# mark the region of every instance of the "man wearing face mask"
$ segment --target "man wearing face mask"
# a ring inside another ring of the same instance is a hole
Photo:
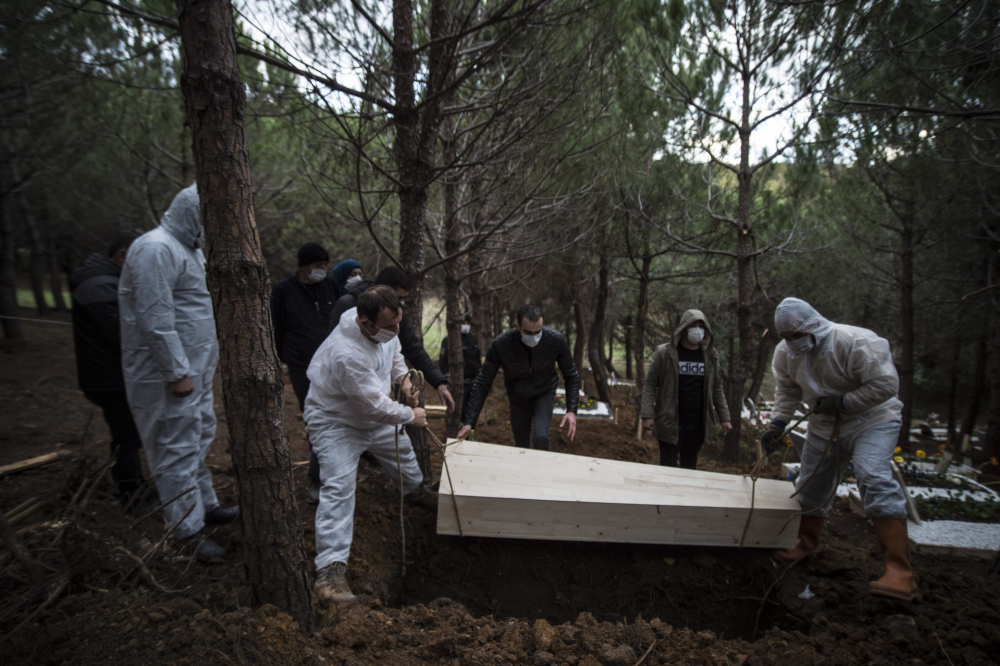
[[[326,336],[328,319],[341,293],[337,280],[328,274],[329,255],[319,243],[307,242],[300,247],[297,254],[298,269],[292,274],[276,283],[272,289],[271,310],[276,349],[280,360],[287,365],[291,384],[302,411],[309,386],[309,381],[306,372],[313,355]],[[318,502],[320,485],[318,459],[311,451],[308,473],[308,498],[311,503]]]
[[[175,538],[195,543],[197,558],[224,557],[226,549],[201,533],[205,525],[231,522],[238,515],[238,507],[221,507],[214,491],[211,474],[204,462],[216,432],[212,385],[219,357],[212,301],[206,282],[200,202],[195,184],[179,192],[157,226],[134,241],[126,254],[118,287],[121,336],[122,370],[127,398],[161,499],[165,502],[161,511]]]
[[[732,427],[724,392],[719,357],[707,319],[700,310],[687,310],[683,314],[671,342],[659,346],[653,354],[644,382],[641,410],[643,428],[652,430],[659,443],[660,453],[660,465],[678,467],[696,469],[698,453],[703,445],[714,438],[716,414],[725,435]]]
[[[777,306],[774,326],[783,339],[775,349],[772,369],[777,383],[771,425],[760,441],[767,454],[774,452],[780,444],[781,435],[801,401],[813,406],[796,486],[803,509],[796,547],[774,553],[779,560],[793,561],[815,551],[842,471],[836,467],[852,462],[866,516],[872,520],[884,559],[886,574],[869,586],[871,595],[911,602],[920,597],[909,560],[905,495],[892,475],[891,462],[901,426],[901,402],[897,397],[898,377],[887,341],[868,329],[829,322],[805,301],[787,297]],[[823,456],[829,442],[831,450]]]
[[[461,333],[463,357],[463,424],[465,414],[467,414],[469,401],[473,385],[481,367],[480,352],[477,339],[471,332],[471,316],[466,314],[460,327]],[[449,350],[447,336],[442,343],[439,358],[439,366],[442,372],[450,378],[448,359]]]
[[[421,428],[427,425],[425,411],[418,407],[418,396],[412,395],[398,336],[402,309],[395,291],[387,286],[376,286],[359,295],[357,306],[344,313],[339,324],[316,352],[308,370],[310,385],[304,416],[307,431],[320,461],[322,485],[315,523],[317,580],[313,589],[322,603],[352,601],[354,597],[345,577],[353,533],[353,518],[358,465],[362,452],[370,452],[395,482],[400,480],[409,501],[431,506],[433,495],[422,486],[423,478],[408,436],[402,426],[407,423]],[[391,384],[401,382],[409,406],[396,402],[391,395]],[[399,461],[397,466],[397,436]]]
[[[492,343],[469,396],[468,409],[457,439],[466,439],[477,421],[498,371],[502,366],[510,410],[510,418],[516,446],[549,451],[549,433],[558,382],[557,364],[564,380],[566,395],[566,413],[560,424],[560,428],[568,425],[567,435],[571,441],[575,436],[577,407],[579,399],[580,379],[567,342],[560,332],[543,326],[542,310],[534,305],[524,305],[517,310],[516,327],[501,334]]]

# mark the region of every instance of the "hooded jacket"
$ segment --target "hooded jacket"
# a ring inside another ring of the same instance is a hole
[[[870,425],[901,420],[902,403],[897,397],[899,382],[888,342],[870,330],[828,321],[806,302],[796,298],[786,298],[776,307],[775,324],[778,333],[810,333],[816,344],[807,352],[795,353],[784,339],[775,348],[772,369],[777,384],[772,419],[790,423],[798,406],[802,401],[811,408],[821,396],[841,397],[844,409],[840,420],[847,422],[863,419]],[[809,431],[819,437],[827,438],[832,436],[835,416],[814,414],[809,417]]]
[[[562,334],[551,328],[543,327],[541,341],[533,348],[528,348],[521,341],[521,332],[516,329],[511,329],[496,337],[487,352],[485,361],[471,391],[464,425],[475,426],[498,371],[502,366],[504,373],[504,383],[509,399],[517,401],[531,400],[556,390],[558,383],[557,364],[564,378],[566,394],[567,412],[577,413],[581,380],[577,371],[569,346]]]
[[[704,355],[705,368],[704,383],[704,422],[705,444],[711,442],[715,435],[716,414],[720,422],[731,421],[730,414],[724,393],[719,354],[714,345],[714,335],[707,319],[700,310],[687,310],[683,314],[670,342],[660,345],[654,352],[644,381],[641,408],[641,419],[654,418],[653,436],[658,440],[676,443],[678,434],[678,390],[680,370],[678,348],[686,327],[700,320],[705,325],[705,336],[700,345]]]
[[[404,308],[402,319],[399,325],[399,339],[403,356],[408,363],[423,374],[426,381],[435,389],[448,381],[429,356],[420,341],[409,322]],[[356,307],[358,296],[365,291],[376,284],[373,280],[362,280],[347,287],[345,293],[338,299],[332,311],[329,322],[329,327],[331,332],[337,327],[343,314],[347,311]]]
[[[271,296],[271,310],[276,348],[279,359],[288,365],[290,369],[305,373],[314,354],[327,335],[329,317],[341,293],[337,280],[329,275],[320,282],[307,286],[299,280],[297,274],[293,274],[274,284]]]
[[[136,239],[129,248],[119,285],[123,372],[127,383],[173,383],[185,377],[214,371],[218,356],[218,347],[212,302],[206,283],[205,259],[201,250],[203,233],[196,185],[191,185],[177,195],[164,215],[159,226]]]
[[[119,324],[118,286],[121,269],[108,258],[97,253],[92,253],[70,274],[70,285],[72,293],[72,315],[79,388],[85,392],[101,392],[124,391],[125,387],[122,375],[121,356],[121,340]]]

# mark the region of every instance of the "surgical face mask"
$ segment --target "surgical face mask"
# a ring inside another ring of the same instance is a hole
[[[383,329],[379,328],[376,333],[370,335],[377,343],[387,343],[393,340],[398,334],[388,329]],[[375,326],[371,322],[367,322],[371,326]]]
[[[686,334],[688,342],[695,344],[699,344],[704,338],[705,334],[705,330],[701,328],[695,327],[687,330]]]
[[[314,283],[320,282],[326,278],[326,271],[316,268],[318,269],[312,269],[308,274],[309,279]]]
[[[795,340],[786,340],[786,344],[790,350],[798,354],[806,353],[813,349],[816,343],[814,338],[811,334]]]
[[[535,347],[540,341],[542,336],[542,332],[540,331],[534,335],[530,335],[522,332],[521,337],[524,344],[529,347]]]
[[[346,284],[348,285],[352,285],[362,280],[362,276],[358,275],[355,275],[350,277],[346,280]]]
[[[461,324],[460,329],[462,334],[466,334],[470,333],[472,327],[468,324]]]

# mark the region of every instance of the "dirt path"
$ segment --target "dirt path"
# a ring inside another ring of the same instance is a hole
[[[139,522],[122,514],[106,483],[99,478],[86,505],[65,514],[74,494],[105,463],[109,439],[100,412],[77,391],[69,326],[26,324],[31,346],[16,354],[0,353],[0,465],[55,450],[72,452],[51,465],[0,479],[0,507],[7,511],[32,496],[48,504],[17,527],[31,550],[49,567],[49,594],[66,583],[49,608],[29,618],[41,602],[26,598],[27,578],[19,566],[6,563],[0,572],[0,634],[6,635],[27,620],[0,648],[0,662],[24,664],[379,664],[632,666],[653,646],[643,664],[815,664],[992,664],[1000,652],[1000,579],[987,575],[988,563],[948,557],[914,557],[925,599],[921,604],[900,604],[869,598],[866,584],[880,573],[876,544],[869,523],[838,504],[830,517],[823,552],[785,571],[764,552],[753,550],[438,537],[433,511],[407,507],[407,574],[401,578],[397,494],[381,469],[361,463],[354,538],[349,575],[362,603],[322,610],[316,635],[305,637],[274,607],[254,608],[239,561],[239,527],[224,527],[214,534],[232,552],[222,563],[200,564],[168,541],[149,558],[145,574],[131,556],[146,556],[163,536],[163,522],[155,516]],[[568,442],[553,424],[552,446],[558,451],[651,463],[656,461],[656,441],[635,442],[632,408],[622,399],[619,422],[582,421],[576,442]],[[220,430],[209,460],[223,502],[237,500],[219,399]],[[512,444],[506,408],[497,390],[484,411],[478,440]],[[290,386],[286,388],[286,421],[295,462],[308,458],[303,426]],[[305,464],[294,469],[304,533],[312,550],[314,508],[305,502]],[[702,453],[701,468],[746,473],[751,461],[733,465],[718,461],[719,446]]]

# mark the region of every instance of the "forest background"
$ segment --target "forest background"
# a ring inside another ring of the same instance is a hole
[[[1000,345],[997,273],[1000,265],[1000,82],[997,77],[1000,2],[988,0],[809,2],[746,0],[396,0],[392,3],[365,0],[234,3],[235,44],[246,100],[246,132],[257,234],[272,282],[293,272],[297,246],[312,239],[325,245],[333,260],[360,260],[369,278],[390,262],[405,268],[417,286],[407,308],[416,329],[457,336],[461,316],[469,311],[482,350],[509,325],[515,307],[531,301],[544,307],[546,323],[567,335],[591,393],[607,398],[607,369],[640,383],[653,348],[669,339],[682,311],[696,307],[707,314],[725,367],[730,404],[759,397],[774,346],[773,308],[786,295],[806,299],[831,320],[871,328],[891,341],[909,420],[937,412],[953,432],[986,427],[984,459],[1000,454]],[[23,316],[17,301],[40,312],[67,308],[67,273],[125,228],[152,229],[178,190],[196,180],[192,131],[185,109],[177,5],[163,0],[3,0],[0,26],[0,315]],[[12,349],[24,336],[17,319],[2,319],[4,338]],[[727,455],[738,455],[739,431],[726,440]],[[425,341],[434,357],[441,337],[431,333]]]

